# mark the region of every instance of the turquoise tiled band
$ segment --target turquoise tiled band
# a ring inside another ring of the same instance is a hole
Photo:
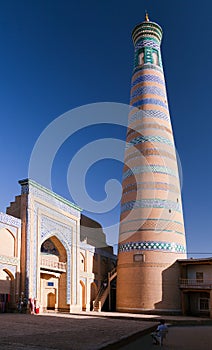
[[[185,246],[179,244],[174,242],[146,241],[141,241],[139,242],[131,242],[123,244],[119,244],[119,253],[122,252],[129,252],[133,250],[148,250],[161,251],[177,253],[186,253],[186,249]]]

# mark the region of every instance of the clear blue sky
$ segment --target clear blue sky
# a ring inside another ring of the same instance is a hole
[[[189,256],[212,256],[211,221],[212,207],[211,203],[212,193],[211,130],[212,123],[211,108],[211,93],[212,71],[211,66],[212,48],[211,41],[212,5],[209,0],[200,2],[190,0],[132,1],[109,1],[19,0],[0,1],[0,43],[1,47],[0,64],[1,165],[0,180],[0,210],[4,212],[9,204],[20,191],[18,180],[28,177],[28,165],[33,146],[43,129],[57,117],[69,110],[89,103],[109,101],[128,104],[133,60],[133,45],[131,39],[131,32],[135,25],[143,21],[145,8],[149,11],[150,19],[160,24],[164,32],[162,47],[162,53],[172,121],[177,149],[180,156],[183,172],[183,195],[185,223]],[[62,146],[56,157],[52,175],[54,191],[69,199],[70,197],[66,181],[67,169],[71,154],[94,138],[111,137],[123,138],[125,133],[122,129],[93,127],[90,139],[77,136]],[[89,193],[97,200],[105,198],[104,183],[112,177],[120,181],[122,169],[120,162],[107,160],[96,164],[88,173],[87,183]],[[119,206],[106,215],[89,214],[104,225],[117,222],[119,215]],[[116,244],[117,233],[115,232],[107,238],[109,243]]]

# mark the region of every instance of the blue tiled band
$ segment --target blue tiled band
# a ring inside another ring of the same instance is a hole
[[[130,124],[133,123],[138,120],[142,120],[144,117],[149,118],[154,118],[164,120],[170,122],[170,116],[165,113],[161,111],[155,110],[144,110],[146,111],[136,109],[134,113],[133,114],[129,116],[129,126],[130,128]]]
[[[181,208],[178,202],[174,202],[169,200],[155,199],[142,199],[135,201],[135,200],[124,203],[121,206],[121,213],[134,209],[134,210],[140,208],[157,208],[173,210],[179,212],[181,212]]]
[[[147,81],[153,82],[160,83],[158,84],[164,85],[164,81],[159,77],[156,75],[144,74],[142,75],[141,75],[134,79],[132,79],[132,85],[131,85],[132,87],[142,82],[149,82]]]
[[[152,165],[146,165],[148,166],[143,166],[133,167],[123,173],[123,177],[122,180],[124,180],[129,177],[135,175],[143,173],[157,173],[164,174],[176,177],[178,177],[178,175],[176,171],[170,168],[164,166]]]
[[[119,249],[118,247],[119,252],[129,252],[135,250],[149,250],[160,251],[178,253],[186,253],[186,249],[184,246],[174,242],[146,241],[141,241],[139,242],[131,242],[123,244],[119,244]]]
[[[161,136],[139,136],[135,138],[128,142],[127,146],[126,144],[126,149],[130,148],[132,143],[133,146],[134,145],[141,143],[148,142],[157,142],[166,144],[173,147],[174,146],[172,141]]]

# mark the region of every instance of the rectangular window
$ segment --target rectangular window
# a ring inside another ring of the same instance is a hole
[[[209,309],[209,298],[199,298],[199,310],[202,311],[208,311]]]
[[[196,281],[200,283],[203,283],[203,272],[196,272]]]
[[[133,261],[136,262],[144,262],[145,260],[145,255],[143,254],[134,254],[133,257]]]
[[[47,286],[52,287],[54,286],[54,282],[47,282]]]

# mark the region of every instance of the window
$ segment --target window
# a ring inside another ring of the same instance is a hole
[[[54,282],[47,282],[47,286],[49,287],[53,287],[54,286]]]
[[[200,283],[203,283],[203,272],[196,272],[196,281]]]
[[[143,254],[134,254],[133,259],[134,262],[144,262],[145,260],[145,255]]]
[[[85,257],[81,252],[80,255],[80,271],[85,271]]]
[[[139,55],[139,61],[138,59],[139,63],[138,61],[139,65],[143,65],[144,63],[144,52],[141,52]]]
[[[209,298],[199,298],[199,310],[204,311],[208,311],[209,309]]]

